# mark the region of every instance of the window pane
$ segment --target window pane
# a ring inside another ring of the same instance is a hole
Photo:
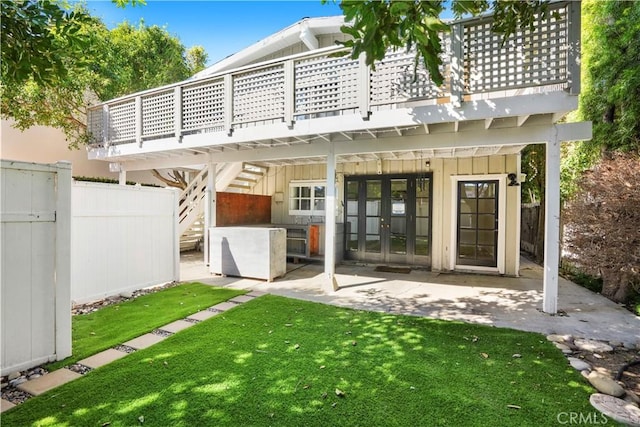
[[[429,222],[427,218],[417,218],[416,221],[416,234],[420,236],[428,236],[429,234]]]
[[[324,198],[325,196],[325,186],[315,186],[314,189],[314,193],[316,198]]]
[[[350,181],[351,182],[347,182],[347,199],[352,200],[357,200],[358,198],[358,182]]]
[[[478,230],[478,244],[485,245],[494,245],[495,243],[495,232],[493,231],[484,231],[480,230],[479,232]]]
[[[368,200],[366,203],[366,215],[371,216],[379,216],[380,214],[381,202],[380,200]]]
[[[475,245],[476,243],[476,234],[475,230],[461,230],[460,233],[460,243],[462,244],[466,244]]]
[[[429,179],[427,178],[419,178],[416,182],[416,196],[419,197],[424,197],[428,198],[429,196]]]
[[[416,237],[415,244],[415,254],[425,256],[429,255],[428,250],[429,246],[429,242],[427,237]]]
[[[300,193],[301,197],[307,197],[307,198],[311,197],[311,187],[306,186],[304,187],[300,187]]]
[[[314,210],[317,211],[324,211],[325,209],[325,203],[324,199],[318,199],[314,200]]]
[[[493,182],[481,182],[479,183],[478,184],[478,198],[495,198],[496,190],[495,192],[496,186],[497,185]]]
[[[427,199],[419,199],[416,204],[416,214],[417,216],[428,217],[429,215],[429,200]]]
[[[300,187],[291,187],[291,197],[298,198],[296,197],[300,197]]]
[[[369,234],[378,234],[380,229],[380,219],[376,217],[370,217],[366,219],[366,233]]]
[[[300,200],[300,209],[303,210],[310,210],[311,208],[311,200],[309,199],[304,199]]]
[[[356,217],[348,217],[347,220],[345,233],[347,234],[352,233],[357,233],[358,231],[358,218]]]
[[[347,214],[350,215],[357,215],[358,213],[358,201],[356,200],[348,200],[347,203]]]
[[[390,238],[390,252],[397,254],[406,254],[406,236],[402,235],[392,235]]]
[[[374,181],[367,181],[366,186],[366,194],[367,198],[371,199],[374,198],[381,198],[381,181],[376,180]]]
[[[297,199],[290,199],[290,210],[298,210],[300,209],[299,204],[299,200]]]
[[[460,183],[460,197],[463,198],[476,198],[476,184],[474,183]]]
[[[392,217],[391,220],[390,226],[390,230],[392,234],[400,234],[405,235],[406,233],[406,217]]]
[[[461,214],[460,216],[460,220],[459,227],[462,228],[473,228],[475,227],[476,219],[476,215],[474,214]]]
[[[495,213],[495,199],[482,199],[478,200],[478,212],[481,213]]]
[[[350,251],[357,251],[358,249],[358,238],[357,234],[348,234],[347,237],[347,250]]]
[[[477,200],[473,199],[464,199],[460,200],[460,212],[463,213],[473,213],[477,212]]]
[[[476,246],[474,245],[460,245],[459,248],[459,258],[469,258],[474,259],[475,257],[475,250]]]
[[[495,227],[495,216],[491,214],[481,214],[479,215],[478,216],[478,228],[481,229],[489,229],[493,230]]]
[[[478,260],[488,260],[492,261],[494,259],[495,247],[493,246],[478,246],[477,249],[476,256]]]
[[[369,252],[375,252],[379,253],[381,250],[380,238],[381,237],[377,236],[368,235],[367,237],[366,235],[366,251]]]

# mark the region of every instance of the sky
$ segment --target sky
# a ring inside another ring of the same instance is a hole
[[[305,17],[333,16],[342,14],[337,1],[328,0],[324,6],[320,0],[292,1],[226,1],[210,0],[188,1],[162,0],[147,0],[144,6],[128,6],[124,9],[116,7],[110,0],[88,0],[86,4],[92,15],[98,17],[111,29],[124,20],[136,25],[143,18],[146,25],[157,25],[165,28],[172,35],[177,36],[186,48],[196,45],[202,45],[208,54],[208,66],[276,32],[291,25]]]

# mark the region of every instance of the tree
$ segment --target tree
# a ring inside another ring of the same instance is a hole
[[[186,53],[186,61],[189,69],[192,74],[194,74],[204,69],[208,60],[208,55],[205,50],[203,46],[196,45],[188,49]]]
[[[415,66],[422,60],[434,83],[441,85],[444,79],[439,68],[442,62],[439,56],[442,51],[440,33],[450,29],[439,16],[444,12],[446,2],[439,0],[428,1],[412,0],[341,0],[340,6],[348,23],[341,28],[342,32],[348,35],[353,39],[340,43],[351,50],[351,57],[355,59],[365,52],[367,65],[375,66],[375,61],[382,61],[388,49],[416,49]],[[495,18],[492,30],[507,37],[519,28],[533,28],[539,16],[549,18],[548,0],[452,0],[450,4],[454,17],[459,18],[470,15],[474,16],[491,9]]]
[[[200,61],[206,60],[206,53],[202,50],[190,64],[187,60],[185,48],[176,37],[170,35],[165,29],[155,26],[148,27],[141,23],[136,27],[124,22],[110,31],[99,19],[90,16],[82,7],[75,7],[73,29],[61,32],[50,30],[53,46],[70,46],[69,51],[55,50],[55,55],[61,62],[65,72],[53,73],[43,80],[38,70],[22,73],[11,72],[11,67],[4,63],[5,43],[12,44],[11,40],[24,39],[18,44],[24,48],[45,49],[49,44],[27,43],[30,36],[13,32],[5,41],[4,32],[2,42],[3,66],[2,97],[2,118],[14,118],[17,128],[24,129],[36,125],[52,126],[64,131],[71,147],[77,147],[86,142],[86,106],[100,100],[110,99],[129,93],[183,80],[192,74],[192,67],[204,66]],[[58,6],[48,2],[23,2],[16,4],[26,8],[35,8],[40,5],[49,9]],[[45,56],[52,52],[27,51],[26,57],[38,56],[39,52]],[[21,13],[20,7],[12,7],[10,12]],[[59,16],[72,15],[60,9]],[[48,20],[50,25],[66,25],[58,24]],[[30,15],[19,19],[28,20]],[[67,38],[69,33],[73,35],[72,39]]]

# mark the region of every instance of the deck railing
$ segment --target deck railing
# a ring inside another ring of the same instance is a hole
[[[491,32],[492,16],[452,22],[450,33],[441,34],[444,49],[441,69],[446,81],[439,87],[433,84],[427,71],[422,67],[414,68],[414,55],[410,52],[392,52],[373,69],[367,66],[362,58],[357,60],[332,55],[339,49],[328,48],[241,68],[201,79],[192,80],[119,98],[88,109],[88,130],[94,143],[106,146],[169,137],[179,138],[187,134],[213,132],[231,132],[237,128],[282,122],[290,123],[311,118],[345,114],[361,114],[365,119],[373,111],[416,100],[459,104],[476,96],[504,91],[541,87],[579,93],[579,81],[580,3],[571,2],[554,2],[550,6],[557,16],[538,23],[532,31],[518,31],[503,42],[502,36]]]

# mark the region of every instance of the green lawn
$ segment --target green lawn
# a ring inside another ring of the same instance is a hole
[[[183,284],[107,307],[89,314],[73,316],[72,321],[72,356],[63,360],[51,364],[46,367],[51,370],[74,363],[80,360],[146,333],[158,327],[187,316],[234,297],[245,293],[245,291],[208,286],[200,283]]]
[[[204,426],[211,425],[250,426],[265,425],[297,426],[544,426],[559,425],[560,414],[593,412],[588,400],[591,389],[554,346],[539,334],[468,324],[353,310],[267,295],[256,299],[178,333],[158,344],[93,371],[81,378],[26,402],[2,415],[2,426],[56,425],[91,426]]]

